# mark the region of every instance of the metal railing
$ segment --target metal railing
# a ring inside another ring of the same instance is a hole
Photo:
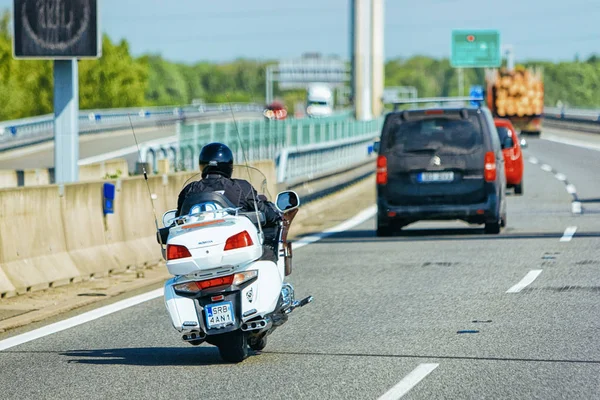
[[[559,119],[575,121],[590,122],[600,122],[600,109],[573,108],[569,108],[549,107],[544,107],[544,116],[549,117],[555,119]]]
[[[97,110],[81,110],[79,116],[79,133],[83,134],[120,129],[129,126],[129,117],[134,125],[138,126],[153,125],[159,123],[171,123],[197,117],[230,113],[232,108],[234,112],[262,112],[263,106],[258,104],[246,103],[236,103],[231,105],[227,104],[213,104],[189,105],[178,107],[145,107]],[[43,116],[0,122],[0,150],[24,146],[51,139],[54,134],[54,114],[48,114]]]
[[[366,132],[358,137],[319,144],[282,149],[277,159],[277,183],[286,183],[290,185],[295,185],[304,181],[317,179],[327,175],[346,170],[363,164],[373,157],[372,145],[374,140],[379,134],[379,129],[376,128],[372,131]]]
[[[215,141],[227,143],[234,153],[237,160],[243,161],[246,157],[249,161],[268,159],[277,160],[278,182],[289,182],[306,177],[310,178],[344,169],[362,162],[370,156],[369,147],[379,134],[383,118],[369,121],[359,121],[334,117],[329,118],[275,121],[256,120],[252,121],[228,122],[193,123],[184,125],[178,124],[177,136],[167,143],[162,143],[151,146],[141,145],[142,162],[149,164],[150,170],[157,171],[159,159],[167,159],[175,171],[192,170],[196,168],[199,152],[203,145]]]

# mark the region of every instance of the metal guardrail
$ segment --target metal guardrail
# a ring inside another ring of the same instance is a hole
[[[549,117],[553,119],[559,119],[572,121],[591,122],[600,122],[600,110],[596,109],[572,108],[546,107],[544,109],[544,117]]]
[[[380,133],[376,130],[364,134],[359,137],[332,142],[293,148],[284,148],[278,158],[277,168],[278,178],[277,183],[285,183],[293,186],[309,180],[319,179],[330,174],[349,169],[363,164],[368,160],[373,158],[372,146],[374,139]]]
[[[384,118],[368,121],[358,121],[333,117],[329,118],[276,121],[261,120],[237,122],[221,122],[178,124],[178,135],[167,143],[160,143],[152,146],[142,145],[141,150],[142,162],[149,164],[149,170],[157,172],[159,159],[168,159],[171,166],[177,171],[194,170],[197,166],[197,158],[203,145],[213,141],[221,141],[228,144],[234,153],[237,161],[246,158],[250,161],[265,159],[277,160],[278,183],[290,183],[307,178],[309,179],[351,167],[366,160],[370,155],[370,146],[379,133]]]
[[[188,105],[179,107],[144,107],[115,109],[81,110],[79,117],[79,128],[80,134],[84,134],[119,129],[129,126],[129,118],[136,127],[161,123],[171,123],[205,115],[217,115],[231,112],[231,108],[235,112],[262,112],[263,106],[258,104],[248,103],[240,103],[230,104],[219,104]],[[54,114],[16,120],[0,122],[0,150],[24,146],[51,139],[54,134]]]

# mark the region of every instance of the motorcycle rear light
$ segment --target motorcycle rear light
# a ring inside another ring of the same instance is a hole
[[[387,159],[385,156],[381,155],[377,157],[377,164],[376,183],[379,185],[383,185],[387,184],[388,180],[387,167]]]
[[[210,288],[222,286],[229,286],[233,283],[234,275],[227,275],[229,276],[220,277],[207,280],[200,281],[196,281],[188,282],[176,285],[174,287],[175,290],[186,292],[193,293]]]
[[[253,242],[250,235],[247,231],[243,231],[229,238],[226,242],[224,250],[226,251],[245,247],[252,246]]]
[[[192,257],[190,252],[185,246],[177,245],[173,245],[169,244],[168,246],[167,244],[167,260],[174,260],[184,258]]]
[[[256,270],[248,270],[250,271],[245,271],[240,273],[236,273],[234,276],[233,283],[235,285],[240,285],[257,277],[258,275],[258,271]]]
[[[222,286],[229,286],[234,285],[238,286],[253,279],[257,278],[258,274],[258,270],[250,270],[231,275],[199,281],[192,281],[180,284],[174,286],[174,290],[191,293],[195,293],[210,288]],[[225,296],[219,295],[211,297],[211,301],[219,301],[224,299]]]
[[[484,175],[484,179],[488,182],[492,182],[496,180],[496,161],[494,152],[488,152],[485,154]]]

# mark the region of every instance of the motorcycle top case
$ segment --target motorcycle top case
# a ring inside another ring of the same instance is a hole
[[[167,270],[173,275],[186,275],[226,266],[236,266],[257,260],[262,256],[263,249],[259,239],[257,228],[246,216],[229,216],[223,218],[212,220],[193,222],[183,225],[174,227],[170,229],[167,245],[174,245],[185,246],[190,252],[192,257],[183,258],[172,260],[167,260]],[[248,232],[251,239],[251,245],[227,250],[224,250],[228,239],[244,231]]]

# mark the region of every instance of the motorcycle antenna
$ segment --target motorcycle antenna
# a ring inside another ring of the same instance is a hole
[[[155,225],[158,234],[159,242],[161,246],[161,250],[163,249],[163,245],[162,238],[160,232],[154,201],[151,190],[149,185],[147,172],[145,167],[145,163],[142,162],[141,152],[135,131],[130,114],[128,114],[128,118],[130,123],[130,125],[135,142],[139,161],[142,167],[143,174],[152,207]]]
[[[236,133],[240,146],[244,160],[244,162],[248,175],[250,183],[252,179],[251,177],[249,164],[247,155],[243,145],[235,116],[229,94],[226,94],[226,97],[229,104]],[[251,190],[253,196],[255,212],[258,223],[257,223],[259,230],[261,239],[265,240],[264,239],[264,235],[260,221],[260,217],[258,209],[257,200],[257,195],[254,190]]]

